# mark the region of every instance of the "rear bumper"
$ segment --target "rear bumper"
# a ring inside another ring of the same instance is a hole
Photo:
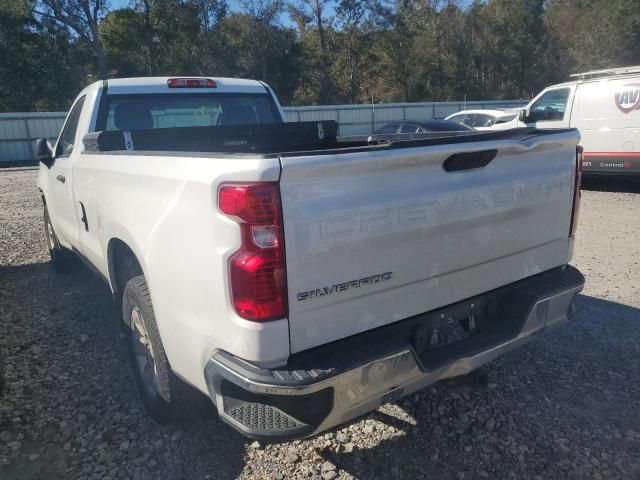
[[[584,286],[584,277],[577,269],[569,266],[549,271],[450,306],[291,356],[287,366],[270,370],[260,368],[222,351],[216,352],[205,366],[205,376],[210,395],[224,421],[250,438],[281,440],[307,437],[366,413],[383,404],[412,393],[440,380],[466,374],[529,340],[536,334],[567,319],[570,314],[574,297]],[[464,324],[468,332],[458,341],[432,345],[433,341],[453,334],[449,327]]]

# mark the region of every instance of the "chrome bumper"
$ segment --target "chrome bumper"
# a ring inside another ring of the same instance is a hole
[[[282,440],[307,437],[366,413],[385,403],[396,400],[441,380],[467,374],[499,356],[528,341],[536,334],[567,319],[572,311],[574,296],[583,289],[584,277],[574,267],[563,267],[516,283],[479,297],[392,325],[301,354],[282,369],[264,370],[221,351],[215,353],[204,369],[210,395],[222,419],[250,438]],[[438,352],[420,352],[415,340],[415,331],[432,318],[442,318],[446,315],[465,315],[453,312],[473,308],[480,304],[487,318],[480,333],[469,340],[446,346]]]

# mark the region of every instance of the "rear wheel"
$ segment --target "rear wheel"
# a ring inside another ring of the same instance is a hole
[[[148,412],[158,423],[166,424],[172,421],[188,419],[204,412],[205,406],[212,410],[208,398],[192,387],[179,379],[171,370],[159,333],[147,284],[143,274],[130,279],[126,285],[123,296],[123,320],[128,327],[126,332],[129,355],[136,383],[143,402]]]
[[[44,207],[44,220],[46,240],[52,264],[57,272],[68,272],[73,270],[76,265],[76,261],[72,252],[61,246],[55,233],[46,205]]]

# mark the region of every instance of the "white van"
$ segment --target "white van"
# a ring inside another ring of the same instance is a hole
[[[557,128],[576,127],[582,136],[580,144],[584,147],[583,165],[584,173],[595,174],[640,174],[640,66],[593,71],[571,76],[577,78],[569,82],[548,87],[530,102],[510,124],[510,128],[525,126],[543,128]]]

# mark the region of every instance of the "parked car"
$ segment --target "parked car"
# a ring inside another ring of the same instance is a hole
[[[574,297],[583,287],[584,277],[570,264],[580,201],[578,134],[574,129],[540,131],[525,129],[470,136],[447,136],[372,146],[365,141],[340,144],[335,122],[283,123],[284,114],[272,90],[260,81],[218,78],[145,78],[108,80],[90,84],[76,98],[53,148],[41,139],[36,146],[40,167],[37,183],[43,198],[45,232],[52,263],[59,272],[70,269],[75,255],[103,278],[120,310],[134,376],[145,407],[158,422],[166,423],[192,407],[188,400],[195,391],[209,396],[223,421],[249,437],[261,439],[299,439],[333,427],[440,380],[468,373],[568,318]]]
[[[415,134],[433,132],[462,131],[468,131],[473,129],[465,125],[461,125],[456,122],[452,122],[445,120],[427,120],[429,121],[411,122],[398,122],[387,124],[377,129],[373,135],[405,134]]]
[[[504,109],[506,110],[464,110],[451,115],[444,120],[458,122],[464,124],[477,130],[498,130],[505,129],[506,124],[518,116],[518,110]]]
[[[546,88],[519,112],[519,116],[504,126],[509,128],[520,127],[553,128],[577,128],[581,136],[580,144],[584,147],[583,169],[586,174],[640,175],[640,66],[635,66],[586,72],[572,75],[574,80]]]

